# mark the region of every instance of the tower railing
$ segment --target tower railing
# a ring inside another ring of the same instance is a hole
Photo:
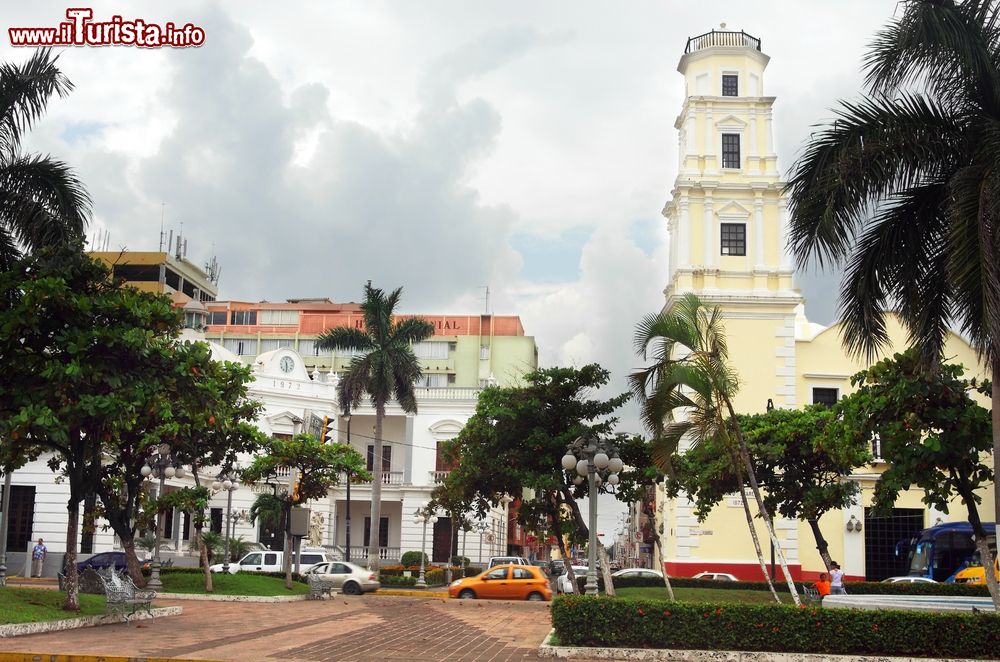
[[[688,38],[685,50],[685,54],[711,47],[746,47],[761,51],[761,40],[742,31],[719,31],[713,30],[707,33],[697,36]]]

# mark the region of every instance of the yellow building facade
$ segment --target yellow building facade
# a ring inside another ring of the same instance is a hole
[[[788,210],[773,140],[773,97],[765,94],[764,75],[769,59],[760,49],[760,40],[742,32],[712,32],[690,39],[678,66],[685,83],[685,100],[674,126],[679,135],[678,168],[670,200],[663,210],[670,238],[669,269],[665,308],[690,291],[711,305],[720,305],[724,315],[731,360],[741,379],[735,403],[738,412],[763,412],[770,401],[775,407],[796,408],[815,402],[833,402],[851,391],[850,376],[866,366],[843,351],[839,323],[827,327],[807,321],[804,301],[796,285],[794,262],[787,247]],[[966,520],[966,509],[957,502],[947,515],[922,504],[918,490],[902,494],[891,517],[876,517],[869,510],[875,481],[884,464],[877,461],[850,477],[862,487],[858,502],[847,509],[825,515],[819,522],[832,556],[852,579],[878,579],[905,572],[905,548],[899,552],[896,543],[935,523]],[[665,545],[663,565],[671,575],[689,576],[702,571],[729,572],[742,579],[761,580],[761,571],[749,535],[739,495],[734,494],[713,510],[707,520],[699,523],[687,498],[669,500],[660,492],[657,506]],[[808,579],[825,570],[808,523],[775,518],[776,533],[795,578]],[[948,342],[949,361],[966,365],[968,375],[984,373],[972,349],[962,338],[953,335]],[[889,323],[894,352],[906,348],[906,332],[894,319]],[[984,498],[980,510],[983,521],[995,521],[991,498]],[[757,528],[767,556],[767,535],[762,523]]]

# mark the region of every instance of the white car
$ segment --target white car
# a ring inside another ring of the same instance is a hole
[[[529,561],[523,557],[511,556],[499,556],[495,557],[490,557],[488,564],[488,569],[500,565],[506,565],[510,564],[519,565],[534,565]]]
[[[575,592],[572,587],[567,573],[563,572],[557,579],[557,591],[560,593],[571,593]],[[586,577],[589,569],[587,566],[571,566],[573,574],[577,578]],[[600,571],[598,568],[598,576],[600,576]]]
[[[237,562],[229,564],[228,572],[233,575],[240,571],[251,572],[283,572],[283,552],[265,550],[250,552]],[[300,554],[300,571],[305,574],[316,564],[334,560],[321,548],[314,549],[303,549]],[[209,571],[215,573],[223,572],[224,563],[210,565]],[[293,572],[295,561],[293,556]]]
[[[629,568],[619,570],[613,573],[612,577],[616,579],[621,578],[646,578],[663,580],[663,576],[661,572],[655,570],[643,568]]]
[[[720,581],[731,581],[735,582],[739,580],[733,575],[729,573],[715,572],[701,572],[693,576],[694,579],[702,579]]]
[[[926,577],[918,576],[896,576],[881,580],[885,583],[939,583],[934,580]]]

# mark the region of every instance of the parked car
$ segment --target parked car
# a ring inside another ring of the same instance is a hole
[[[512,556],[498,556],[496,557],[491,557],[487,567],[490,568],[500,565],[516,564],[519,565],[532,565],[528,560],[522,557]]]
[[[359,595],[363,593],[377,591],[380,587],[380,583],[377,579],[376,575],[369,570],[355,564],[341,561],[334,562],[323,562],[315,564],[306,574],[322,575],[325,579],[334,581],[334,589],[348,595]]]
[[[729,573],[717,572],[701,572],[693,576],[694,579],[703,579],[719,581],[738,581],[738,579],[733,575]]]
[[[547,579],[541,569],[533,565],[521,564],[509,564],[495,566],[474,577],[456,580],[448,586],[449,597],[465,599],[509,599],[539,601],[552,599],[552,592]]]
[[[564,572],[557,578],[557,589],[559,593],[573,593],[574,591],[570,582],[568,573]],[[582,566],[574,565],[571,566],[573,573],[576,578],[585,577],[589,569],[588,566]],[[598,573],[600,572],[598,568]]]
[[[882,583],[939,583],[930,578],[921,576],[897,576],[884,579]]]
[[[111,568],[120,571],[125,570],[127,566],[126,561],[126,556],[124,552],[111,551],[99,553],[76,563],[77,571],[80,572],[88,568],[92,568],[96,570]]]
[[[612,575],[613,578],[646,578],[663,580],[663,576],[662,573],[655,570],[643,568],[628,568],[616,571]]]
[[[281,572],[283,568],[283,552],[265,550],[251,552],[247,554],[237,562],[229,564],[229,573],[234,574],[241,571],[258,572]],[[305,573],[318,563],[333,561],[323,548],[302,549],[300,556],[300,572]],[[215,573],[223,571],[224,563],[210,565],[210,571]],[[293,556],[293,570],[295,561]]]

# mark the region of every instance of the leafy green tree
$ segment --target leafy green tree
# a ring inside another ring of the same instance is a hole
[[[121,287],[111,279],[109,270],[83,254],[78,246],[38,250],[34,257],[17,262],[12,270],[0,272],[0,297],[9,304],[0,309],[0,358],[6,375],[0,384],[0,455],[0,464],[11,466],[11,459],[50,454],[49,466],[62,474],[70,494],[67,504],[67,610],[79,610],[76,558],[80,502],[94,493],[101,476],[104,451],[123,430],[129,429],[148,402],[145,394],[156,388],[144,366],[168,345],[170,336],[178,331],[181,320],[168,298]]]
[[[145,480],[140,471],[152,452],[165,440],[169,442],[173,456],[181,463],[190,465],[196,486],[201,487],[200,467],[231,467],[239,453],[254,453],[263,441],[262,435],[252,422],[260,412],[260,405],[246,397],[252,377],[248,368],[238,364],[213,361],[207,343],[182,343],[172,340],[158,355],[151,355],[141,369],[149,374],[150,388],[145,392],[146,399],[129,426],[120,430],[106,447],[100,480],[95,485],[103,506],[103,514],[122,543],[130,573],[138,586],[144,583],[134,545],[135,533],[146,524],[138,514],[146,497]],[[204,512],[187,511],[191,514],[195,530],[195,543],[200,540],[205,521]],[[201,564],[205,569],[206,592],[212,591],[206,548],[201,555]]]
[[[728,347],[720,307],[708,308],[695,294],[687,294],[672,305],[668,311],[645,316],[637,326],[634,342],[637,353],[646,361],[652,355],[652,365],[630,375],[630,388],[640,404],[643,422],[653,435],[652,457],[666,474],[671,474],[670,458],[677,452],[681,439],[687,437],[696,445],[713,439],[727,453],[740,486],[744,485],[743,474],[747,476],[761,516],[773,545],[794,602],[798,606],[799,598],[780,544],[774,532],[771,517],[762,497],[751,458],[732,401],[738,390],[738,378],[728,362]],[[745,516],[764,576],[771,584],[748,502],[743,498]],[[675,409],[684,409],[685,416],[681,421],[673,418]],[[771,589],[776,602],[780,600],[772,584]]]
[[[414,387],[422,373],[419,363],[412,349],[412,344],[420,342],[433,335],[434,329],[430,322],[417,317],[394,320],[393,315],[401,297],[402,288],[397,288],[387,295],[382,289],[372,287],[369,280],[364,289],[365,299],[361,305],[364,321],[364,330],[347,327],[337,327],[324,332],[316,341],[317,346],[324,349],[358,352],[339,384],[339,401],[356,409],[366,393],[375,409],[374,470],[380,475],[383,459],[383,426],[386,408],[393,398],[403,411],[412,414],[418,413]],[[373,480],[371,487],[371,522],[380,522],[381,493],[382,480]],[[380,555],[377,534],[370,535],[368,561],[369,569],[378,572]]]
[[[1000,473],[1000,298],[1000,169],[1000,143],[993,138],[1000,115],[1000,34],[997,2],[984,0],[909,0],[895,19],[877,34],[864,61],[867,94],[858,102],[841,102],[833,122],[815,133],[790,176],[790,245],[801,265],[816,259],[821,265],[846,265],[840,299],[844,345],[854,354],[873,360],[890,346],[885,309],[894,310],[926,365],[933,367],[941,363],[950,327],[958,324],[992,374],[993,458],[995,473]],[[994,511],[1000,514],[1000,489],[994,486]]]
[[[967,509],[995,608],[1000,611],[1000,595],[984,528],[978,509],[981,499],[975,492],[994,481],[994,473],[980,458],[992,448],[992,427],[989,412],[973,400],[970,391],[988,392],[992,385],[963,379],[963,367],[942,363],[934,371],[926,370],[916,349],[910,349],[856,374],[851,381],[859,389],[837,404],[842,418],[831,431],[862,444],[877,439],[888,467],[876,483],[873,506],[880,512],[890,511],[900,492],[915,486],[924,492],[923,501],[947,514],[950,500],[957,495]]]
[[[366,471],[364,460],[356,450],[344,444],[325,444],[308,434],[299,434],[288,440],[273,438],[263,448],[264,454],[256,456],[250,466],[242,472],[242,481],[249,483],[263,482],[277,475],[279,469],[290,469],[294,474],[295,485],[293,491],[275,495],[267,500],[257,499],[251,512],[253,520],[261,516],[261,508],[267,508],[269,518],[280,501],[286,533],[285,539],[284,560],[287,588],[292,588],[291,565],[291,536],[287,534],[291,508],[326,496],[332,486],[338,484],[343,474],[352,475],[362,480],[371,480],[371,475]]]
[[[455,439],[445,445],[444,452],[453,462],[453,469],[435,495],[447,491],[454,503],[467,504],[463,510],[476,512],[480,518],[499,505],[504,495],[522,495],[527,488],[534,491],[535,499],[522,503],[517,518],[523,524],[535,524],[540,517],[549,522],[564,558],[568,558],[565,546],[564,533],[576,540],[585,540],[589,532],[576,500],[587,495],[587,482],[575,486],[572,473],[562,470],[561,461],[569,443],[584,434],[607,435],[617,420],[612,414],[628,399],[627,393],[605,400],[587,398],[590,393],[606,385],[611,374],[596,363],[578,368],[547,368],[528,373],[523,387],[489,387],[481,390],[475,413]],[[604,484],[599,491],[606,492],[610,487]]]
[[[815,539],[816,547],[828,570],[831,566],[829,546],[819,526],[819,519],[827,512],[850,506],[858,492],[858,484],[847,479],[854,469],[871,461],[868,445],[863,439],[826,435],[825,431],[834,417],[832,410],[823,406],[810,406],[803,410],[777,409],[766,413],[739,417],[767,509],[788,519],[799,519],[808,523]],[[667,492],[674,497],[684,491],[695,503],[697,515],[701,521],[727,496],[741,489],[726,449],[718,446],[719,439],[713,437],[673,460],[674,474],[668,481]]]
[[[82,238],[84,229],[90,218],[91,201],[81,182],[66,164],[49,156],[27,154],[22,151],[23,134],[41,118],[52,95],[67,96],[74,86],[56,65],[59,56],[53,56],[50,49],[38,49],[24,64],[0,63],[0,271],[10,271],[23,251],[31,253],[43,247],[69,244]]]

